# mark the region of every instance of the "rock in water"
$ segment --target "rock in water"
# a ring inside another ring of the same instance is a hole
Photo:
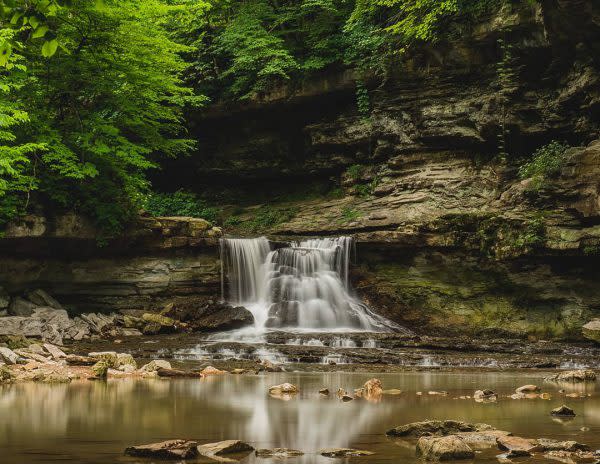
[[[125,454],[130,456],[160,459],[189,459],[197,457],[199,453],[197,446],[198,446],[197,442],[184,440],[170,440],[162,442],[144,445],[134,446],[130,447],[125,450]]]
[[[513,456],[529,456],[531,453],[536,452],[543,451],[543,447],[534,440],[526,439],[521,437],[511,436],[504,436],[497,439],[498,446],[501,450],[505,450],[511,452]]]
[[[567,417],[575,417],[576,415],[574,411],[570,408],[565,405],[556,408],[552,410],[550,414],[554,416]]]
[[[587,445],[579,443],[575,441],[560,441],[549,439],[541,438],[537,440],[538,444],[543,447],[544,451],[566,451],[570,452],[579,451],[589,451],[590,447]]]
[[[416,451],[418,456],[427,461],[441,461],[452,460],[473,459],[475,455],[474,451],[460,438],[454,435],[440,437],[422,437],[418,439]]]
[[[228,372],[223,370],[220,370],[212,366],[208,366],[202,370],[201,374],[205,376],[215,375],[219,375],[228,374]]]
[[[110,368],[110,365],[105,361],[102,360],[97,362],[93,367],[92,365],[92,371],[94,375],[93,379],[102,380],[107,378],[108,369]]]
[[[70,354],[71,355],[67,355],[66,360],[67,364],[77,366],[90,366],[94,365],[97,361],[93,358],[87,356],[83,356]]]
[[[168,361],[164,360],[154,360],[141,367],[140,371],[147,372],[155,372],[159,369],[171,369],[171,365]]]
[[[597,377],[595,372],[593,370],[585,369],[576,369],[578,370],[564,371],[552,376],[547,377],[544,379],[549,381],[564,382],[572,382],[574,383],[590,381],[595,381]]]
[[[97,361],[102,361],[106,362],[109,367],[114,369],[118,368],[118,356],[116,352],[112,351],[108,351],[104,352],[92,352],[87,355]]]
[[[260,449],[255,452],[256,456],[264,458],[268,458],[283,459],[301,456],[305,453],[299,450],[284,448],[275,448],[273,449]]]
[[[473,398],[477,401],[496,401],[497,399],[497,395],[494,391],[487,389],[483,389],[485,390],[478,390],[474,392]]]
[[[540,387],[539,387],[535,385],[525,385],[516,389],[515,392],[518,394],[537,393],[541,391]]]
[[[198,446],[198,451],[203,455],[208,457],[213,456],[220,456],[229,454],[248,453],[255,450],[252,446],[239,440],[226,440],[219,442],[206,444]]]
[[[600,319],[595,319],[585,324],[582,328],[582,332],[584,337],[597,343],[600,343]]]
[[[364,396],[368,399],[375,399],[381,397],[383,390],[381,380],[374,378],[369,380],[364,384],[363,388],[363,392]]]
[[[286,394],[295,394],[299,392],[299,391],[298,387],[290,383],[284,383],[282,384],[273,386],[269,388],[269,393],[273,395]]]
[[[318,452],[323,456],[333,458],[351,457],[370,456],[376,454],[370,451],[362,450],[347,448],[329,448],[327,449],[323,449]]]
[[[330,393],[328,388],[323,388],[319,390],[319,392],[321,395],[328,396]]]
[[[452,420],[438,421],[440,420],[433,420],[431,421],[423,421],[406,424],[387,431],[385,435],[392,436],[409,437],[418,438],[422,436],[431,435],[442,436],[455,434],[459,432],[473,432],[495,430],[492,426],[485,424],[475,424]]]

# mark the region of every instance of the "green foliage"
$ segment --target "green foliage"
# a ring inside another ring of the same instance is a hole
[[[553,141],[548,144],[537,149],[533,154],[530,160],[521,165],[519,169],[519,174],[521,178],[533,178],[534,188],[541,188],[547,179],[551,178],[559,174],[566,160],[566,155],[569,145],[564,142]]]
[[[297,207],[274,207],[270,205],[264,205],[250,212],[251,216],[250,218],[235,216],[229,217],[224,223],[224,227],[237,229],[249,233],[265,232],[280,224],[287,222],[294,218],[298,213]]]
[[[364,174],[366,169],[364,165],[354,164],[356,165],[351,165],[348,169],[347,167],[346,173],[351,180],[357,181],[361,179]]]
[[[342,207],[341,214],[341,219],[340,217],[341,222],[346,223],[354,222],[362,216],[361,212],[353,208],[347,206],[343,208]]]
[[[215,207],[208,206],[205,201],[201,200],[193,193],[180,190],[173,193],[162,193],[152,192],[145,197],[143,205],[144,209],[153,216],[184,216],[189,217],[202,218],[212,222],[216,222],[220,213],[220,209]]]
[[[201,104],[204,99],[194,95],[191,89],[183,84],[181,76],[187,67],[181,55],[191,49],[174,41],[168,27],[171,18],[180,18],[185,12],[185,5],[159,0],[107,0],[100,2],[89,0],[73,0],[65,7],[57,8],[34,28],[30,19],[18,29],[3,27],[2,38],[11,43],[18,43],[27,57],[27,69],[15,67],[1,77],[9,84],[1,86],[6,95],[1,111],[14,120],[4,126],[12,135],[3,141],[12,151],[12,157],[4,156],[0,200],[4,215],[24,213],[34,195],[38,204],[49,205],[54,212],[61,209],[79,211],[95,219],[102,239],[118,234],[126,223],[136,214],[148,185],[145,172],[158,166],[161,157],[174,157],[188,152],[195,144],[183,134],[183,106]],[[39,49],[39,27],[48,27],[56,42],[46,43]],[[12,52],[10,64],[19,62]],[[34,9],[44,2],[34,3]],[[16,40],[23,35],[24,42]]]

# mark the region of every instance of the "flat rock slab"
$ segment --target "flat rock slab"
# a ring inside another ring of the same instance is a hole
[[[336,458],[347,457],[351,457],[370,456],[376,454],[373,452],[364,450],[360,450],[348,448],[330,448],[319,450],[319,454],[325,457]]]
[[[396,427],[386,432],[386,435],[391,436],[411,437],[416,438],[427,435],[431,435],[442,436],[455,434],[461,432],[472,432],[494,430],[492,426],[485,424],[475,424],[452,420],[446,420],[444,421],[436,420],[424,421],[411,423]]]
[[[473,459],[476,455],[469,445],[461,438],[455,435],[440,437],[422,437],[418,439],[416,451],[418,456],[427,461],[441,461],[454,460]]]
[[[255,452],[256,456],[264,458],[271,458],[282,459],[295,457],[304,455],[304,452],[299,450],[284,448],[276,448],[272,449],[260,449]]]
[[[514,455],[528,455],[535,452],[543,451],[543,447],[535,440],[527,439],[521,437],[511,436],[504,436],[497,439],[498,446],[501,450],[505,450],[510,452]]]
[[[198,446],[198,450],[202,455],[210,457],[211,456],[219,456],[231,454],[248,453],[255,450],[252,446],[239,440],[226,440],[218,442],[206,444]]]
[[[596,373],[592,370],[586,369],[576,369],[578,370],[565,371],[549,377],[544,378],[549,381],[564,382],[570,382],[574,383],[591,381],[590,382],[595,381],[597,377]]]
[[[162,442],[129,447],[125,450],[125,454],[130,456],[163,459],[188,459],[197,457],[199,455],[197,442],[184,440],[170,440]]]
[[[459,432],[455,434],[473,449],[484,449],[494,447],[496,447],[498,438],[511,435],[510,432],[498,430],[488,430],[490,431],[474,432]]]

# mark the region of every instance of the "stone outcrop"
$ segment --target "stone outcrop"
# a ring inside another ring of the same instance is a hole
[[[582,328],[582,332],[584,337],[593,341],[600,344],[600,319],[595,319],[585,324]]]
[[[447,420],[443,421],[437,420],[426,421],[411,423],[396,427],[387,431],[386,435],[390,436],[401,437],[417,438],[425,436],[442,436],[453,435],[462,432],[478,432],[482,431],[493,430],[493,427],[486,424],[475,424],[452,420]]]
[[[476,456],[474,452],[460,437],[453,435],[441,437],[421,437],[417,443],[417,456],[426,461],[444,461],[472,459]]]

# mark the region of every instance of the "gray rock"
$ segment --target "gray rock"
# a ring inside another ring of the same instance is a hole
[[[584,337],[597,343],[600,343],[600,319],[595,319],[585,324],[582,328],[582,333]]]
[[[2,360],[8,364],[16,364],[18,363],[20,359],[19,355],[10,349],[5,347],[0,347],[0,360]]]
[[[411,423],[396,427],[386,432],[386,435],[391,436],[413,437],[416,438],[423,436],[430,435],[442,436],[451,435],[461,432],[473,432],[495,430],[492,426],[485,424],[476,424],[453,420],[447,420],[443,421],[437,420],[431,420]]]
[[[26,293],[26,298],[31,302],[38,306],[49,307],[57,309],[63,309],[59,302],[50,295],[45,291],[41,289],[37,289]]]
[[[20,297],[16,297],[12,299],[8,308],[8,312],[10,315],[17,316],[26,317],[31,316],[34,312],[38,305],[31,302]]]
[[[202,455],[210,457],[211,456],[220,456],[229,454],[248,453],[255,450],[252,446],[239,440],[226,440],[218,442],[206,444],[198,446],[198,450]]]

